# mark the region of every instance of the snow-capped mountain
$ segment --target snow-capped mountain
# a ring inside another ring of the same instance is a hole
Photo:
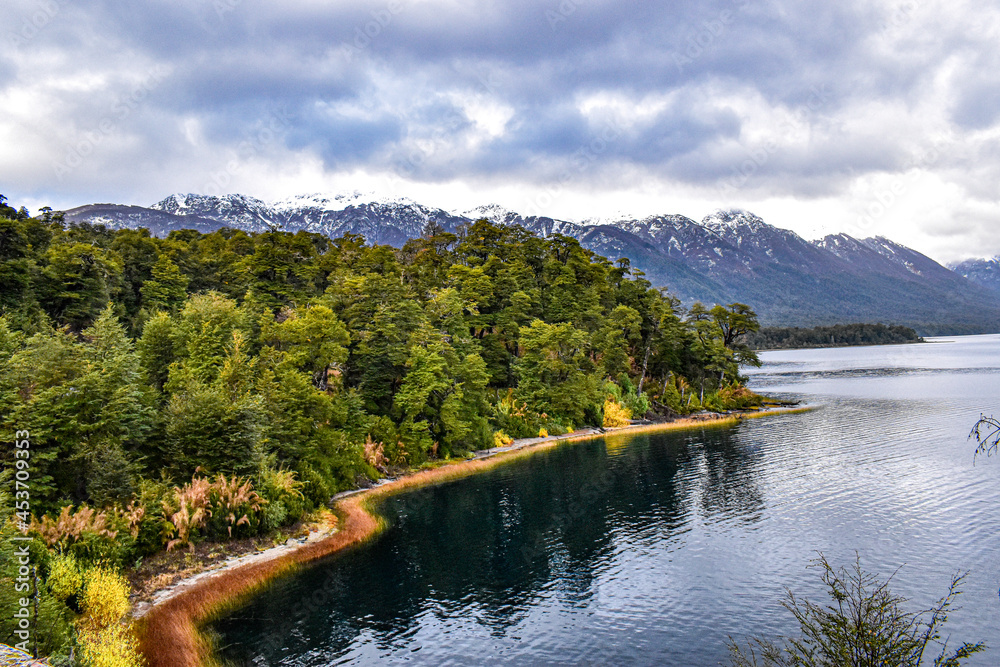
[[[175,194],[154,204],[149,208],[180,216],[195,216],[201,218],[214,220],[251,232],[260,232],[267,231],[275,226],[272,207],[258,199],[238,194],[211,197],[189,194]]]
[[[99,203],[65,212],[67,222],[89,222],[115,228],[146,227],[161,236],[175,229],[192,228],[205,233],[225,226],[255,233],[270,230],[313,232],[335,238],[351,233],[363,235],[369,243],[402,246],[407,240],[420,236],[430,221],[450,232],[483,217],[499,225],[519,225],[541,236],[559,234],[576,238],[582,246],[613,261],[625,257],[655,286],[667,288],[685,304],[698,300],[710,303],[744,302],[752,306],[766,323],[784,325],[815,325],[866,321],[905,324],[925,334],[1000,331],[1000,259],[983,265],[964,263],[957,273],[908,248],[882,237],[859,240],[841,233],[810,242],[791,231],[774,227],[749,211],[721,210],[706,216],[700,223],[681,215],[659,215],[638,219],[626,217],[575,222],[540,216],[525,216],[493,203],[457,213],[429,207],[406,198],[380,198],[369,193],[297,195],[271,204],[245,195],[210,196],[190,194],[174,194],[147,208]]]
[[[987,259],[973,259],[954,264],[950,266],[953,271],[972,282],[996,293],[1000,294],[1000,256]]]

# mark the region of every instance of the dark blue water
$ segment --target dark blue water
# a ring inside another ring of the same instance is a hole
[[[901,565],[892,588],[924,607],[943,595],[955,570],[970,570],[959,609],[951,618],[952,641],[985,640],[995,647],[969,664],[1000,665],[1000,459],[982,459],[974,466],[968,431],[982,411],[1000,413],[1000,335],[936,340],[933,344],[766,353],[751,382],[759,390],[817,405],[813,412],[747,421],[735,426],[606,439],[564,446],[488,473],[393,499],[383,508],[392,526],[376,540],[275,584],[244,608],[209,628],[223,658],[234,664],[629,664],[716,665],[727,660],[726,637],[795,632],[794,621],[779,605],[784,586],[818,601],[824,593],[816,572],[805,567],[821,550],[834,564],[850,564],[857,550],[866,569],[887,576]]]

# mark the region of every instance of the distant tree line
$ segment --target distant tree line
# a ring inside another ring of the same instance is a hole
[[[898,344],[924,341],[913,329],[904,326],[856,323],[850,324],[805,328],[793,327],[789,328],[763,327],[756,332],[748,333],[742,342],[750,348],[756,350],[783,349]]]

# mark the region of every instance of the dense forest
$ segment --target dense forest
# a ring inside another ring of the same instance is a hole
[[[140,231],[66,225],[48,209],[36,218],[6,206],[0,223],[0,414],[5,442],[0,516],[5,538],[0,547],[0,578],[11,579],[18,566],[9,537],[27,530],[38,574],[39,650],[59,657],[73,647],[93,665],[118,623],[100,610],[128,593],[117,573],[151,554],[211,540],[268,533],[327,503],[333,494],[388,473],[454,457],[521,437],[563,433],[585,425],[618,425],[635,416],[745,407],[759,399],[740,385],[739,365],[757,361],[741,337],[757,329],[756,316],[744,305],[681,308],[623,260],[613,263],[564,236],[541,239],[519,227],[501,227],[481,220],[451,235],[432,225],[401,249],[368,245],[359,235],[333,239],[314,234],[174,231],[162,239]],[[0,591],[0,641],[16,644],[15,593],[5,582]],[[14,474],[25,479],[24,492],[15,494]]]
[[[786,328],[764,327],[755,332],[749,333],[742,342],[753,350],[790,349],[868,345],[883,345],[922,342],[923,340],[913,329],[903,326],[858,323],[810,328]]]

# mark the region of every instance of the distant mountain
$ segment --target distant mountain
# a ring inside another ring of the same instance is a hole
[[[153,205],[152,209],[179,215],[212,219],[223,225],[247,231],[261,231],[276,229],[293,232],[302,230],[337,238],[347,233],[361,234],[371,243],[401,246],[409,239],[419,237],[428,222],[433,220],[450,229],[468,221],[465,217],[456,216],[441,209],[427,208],[408,199],[380,200],[357,193],[333,196],[313,195],[296,196],[269,205],[257,199],[241,195],[230,195],[215,197],[189,194],[171,196]]]
[[[524,216],[493,204],[458,213],[427,207],[406,198],[382,199],[359,193],[298,196],[272,203],[241,195],[212,196],[175,194],[147,208],[102,203],[66,211],[66,221],[99,223],[114,228],[146,227],[159,236],[184,227],[206,232],[226,226],[254,233],[270,229],[314,232],[336,238],[348,233],[360,234],[370,242],[398,246],[421,234],[429,221],[450,231],[482,217],[503,225],[519,225],[542,236],[561,234],[576,238],[586,248],[614,260],[625,257],[655,285],[666,287],[686,304],[699,300],[708,303],[746,302],[757,311],[763,323],[774,326],[813,326],[855,322],[879,322],[909,326],[923,335],[1000,332],[1000,259],[961,264],[953,271],[908,248],[881,237],[859,240],[842,233],[811,242],[788,230],[776,228],[750,212],[739,210],[718,211],[697,222],[680,214],[573,222],[538,216]]]
[[[217,220],[193,215],[180,215],[151,208],[111,204],[94,204],[79,207],[66,211],[66,222],[100,224],[112,229],[131,228],[129,229],[146,228],[155,236],[165,236],[171,231],[177,229],[193,229],[206,234],[225,225]]]
[[[951,265],[950,268],[956,273],[972,282],[1000,295],[1000,256],[988,259],[974,259]]]

